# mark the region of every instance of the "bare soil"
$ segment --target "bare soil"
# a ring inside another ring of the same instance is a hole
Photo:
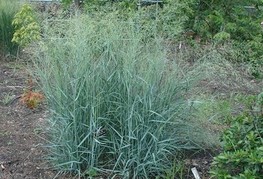
[[[6,63],[1,61],[0,68],[0,179],[46,179],[53,178],[56,173],[47,167],[47,165],[44,159],[45,155],[44,148],[45,141],[43,139],[42,126],[45,116],[45,110],[43,106],[33,110],[29,109],[19,101],[21,95],[26,88],[27,74],[24,67],[15,65],[11,63]]]

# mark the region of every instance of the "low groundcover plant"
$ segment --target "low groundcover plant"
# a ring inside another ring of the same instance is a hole
[[[263,132],[263,104],[262,92],[257,99],[255,108],[253,112],[249,113],[245,113],[239,116],[232,119],[231,123],[230,128],[226,129],[222,137],[223,144],[223,152],[216,156],[213,161],[211,170],[211,174],[213,178],[222,178],[226,179],[235,178],[253,178],[257,179],[262,178],[263,164],[263,140],[262,136]]]

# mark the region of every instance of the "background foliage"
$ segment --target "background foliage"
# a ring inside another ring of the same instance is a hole
[[[5,53],[16,54],[16,53],[18,49],[18,45],[12,42],[13,35],[15,31],[15,30],[12,24],[13,19],[16,13],[18,12],[19,6],[18,2],[15,0],[5,1],[7,0],[0,0],[0,46],[3,50]]]
[[[149,6],[142,6],[141,11],[146,15],[141,16],[141,20],[151,25],[153,20],[158,21],[158,23],[155,30],[161,35],[174,40],[177,39],[189,39],[199,43],[214,43],[219,44],[232,42],[236,46],[235,50],[241,55],[238,62],[245,62],[249,64],[250,73],[257,78],[262,78],[263,74],[263,53],[261,49],[263,41],[263,27],[260,25],[263,18],[263,4],[262,0],[235,0],[231,1],[219,0],[214,1],[204,0],[190,0],[186,1],[182,0],[164,0],[162,8],[159,5],[153,4]],[[90,11],[102,11],[106,12],[111,11],[119,11],[122,17],[139,8],[138,1],[130,0],[123,0],[115,1],[103,0],[99,1],[93,0],[84,1],[86,9]]]
[[[251,65],[251,74],[258,78],[262,77],[263,59],[263,53],[260,49],[263,44],[263,29],[261,25],[263,17],[263,0],[254,0],[246,1],[248,0],[239,1],[241,0],[226,1],[222,0],[212,1],[203,0],[199,1],[191,0],[187,5],[189,10],[185,12],[188,19],[184,24],[184,30],[192,32],[189,38],[197,38],[204,42],[209,42],[213,41],[223,43],[230,41],[238,47],[237,51],[241,54],[240,60],[249,62]]]

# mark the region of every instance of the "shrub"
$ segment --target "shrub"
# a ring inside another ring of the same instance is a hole
[[[6,53],[16,54],[18,47],[19,46],[11,41],[15,30],[13,26],[12,25],[12,21],[19,8],[19,5],[16,0],[11,0],[7,1],[5,0],[0,0],[0,45]]]
[[[13,22],[12,20],[12,24],[15,28],[15,32],[12,39],[12,42],[14,42],[18,44],[22,47],[24,47],[28,45],[30,43],[37,40],[40,40],[40,27],[37,22],[35,17],[34,16],[34,12],[32,7],[28,4],[24,4],[20,10],[15,16]]]
[[[240,0],[227,1],[221,0],[216,1],[200,0],[191,0],[186,6],[191,10],[185,11],[184,15],[188,18],[184,23],[183,27],[186,32],[190,31],[193,35],[189,36],[192,38],[200,38],[202,42],[212,42],[214,41],[221,44],[225,42],[232,41],[238,46],[238,53],[241,53],[244,60],[250,64],[251,68],[250,73],[257,78],[261,78],[263,73],[262,70],[263,65],[262,62],[262,51],[261,49],[263,41],[263,32],[261,24],[263,16],[262,9],[263,2],[260,0]]]
[[[208,39],[212,39],[217,33],[225,32],[230,34],[231,38],[240,41],[251,40],[259,35],[263,33],[261,28],[260,23],[262,19],[262,9],[259,7],[263,4],[261,0],[249,0],[251,1],[244,0],[240,1],[240,0],[227,1],[221,0],[214,2],[206,0],[193,0],[188,2],[188,6],[192,11],[186,11],[186,15],[190,18],[185,24],[185,28],[193,30],[197,34],[201,36],[204,40]]]
[[[50,31],[42,33],[48,34],[40,46],[42,50],[35,54],[37,75],[40,79],[45,96],[50,108],[50,153],[50,160],[59,170],[77,172],[81,174],[93,175],[105,172],[108,177],[119,176],[123,178],[148,178],[169,169],[173,164],[169,157],[173,157],[178,150],[199,148],[197,141],[192,140],[191,136],[197,129],[191,124],[189,109],[183,95],[189,88],[190,80],[179,75],[180,70],[176,66],[175,61],[168,61],[162,45],[162,40],[156,37],[145,38],[145,29],[137,27],[137,23],[134,19],[122,20],[113,15],[108,13],[108,16],[93,18],[86,16],[81,16],[77,19],[67,21],[52,23],[53,28],[45,27]]]
[[[253,178],[257,179],[261,178],[263,169],[263,146],[262,148],[263,140],[263,115],[262,108],[263,100],[262,95],[259,95],[255,110],[255,114],[246,113],[238,117],[234,118],[229,129],[224,132],[222,139],[224,145],[223,148],[223,152],[214,158],[214,162],[212,164],[212,168],[211,173],[214,178]]]

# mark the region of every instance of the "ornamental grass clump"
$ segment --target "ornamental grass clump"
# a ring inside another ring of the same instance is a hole
[[[199,147],[190,138],[194,130],[191,124],[189,109],[186,104],[183,96],[189,87],[190,80],[179,75],[179,70],[174,62],[167,59],[165,51],[162,46],[162,41],[157,35],[146,39],[145,28],[141,28],[135,20],[130,19],[125,22],[108,14],[108,17],[100,18],[80,16],[76,19],[46,23],[43,33],[44,38],[39,51],[35,56],[36,71],[42,85],[42,89],[50,108],[50,125],[49,129],[50,151],[49,159],[58,170],[75,172],[79,174],[92,176],[105,173],[110,177],[118,176],[122,178],[147,178],[161,173],[172,165],[174,161],[169,157],[174,157],[179,150],[186,149],[195,149]],[[52,23],[52,27],[47,26]]]
[[[16,54],[16,53],[18,49],[18,45],[12,42],[12,38],[15,31],[14,27],[12,25],[12,21],[16,13],[18,12],[19,8],[19,4],[17,0],[8,0],[10,1],[4,0],[0,0],[0,46],[3,50],[5,53]]]

